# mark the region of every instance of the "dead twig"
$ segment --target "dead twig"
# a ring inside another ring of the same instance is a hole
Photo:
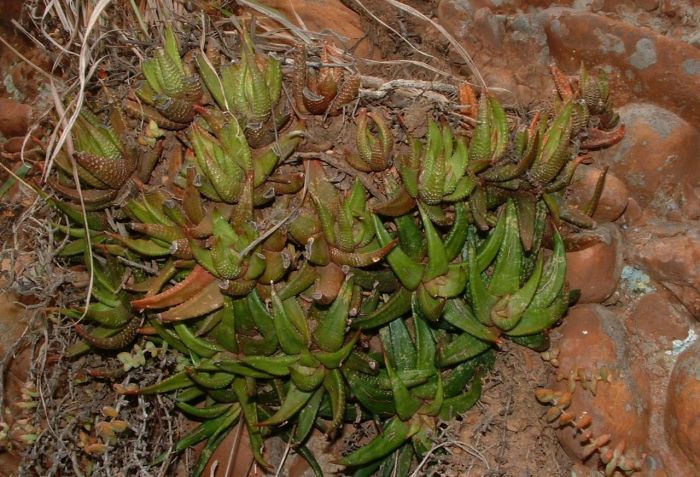
[[[380,100],[393,93],[408,97],[414,97],[417,92],[421,92],[424,97],[430,101],[445,105],[454,102],[444,95],[457,95],[457,89],[455,86],[445,83],[429,81],[416,80],[398,79],[387,81],[381,78],[369,76],[361,76],[362,84],[363,88],[360,91],[360,96],[365,99]]]

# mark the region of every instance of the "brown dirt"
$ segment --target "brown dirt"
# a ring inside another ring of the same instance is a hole
[[[478,404],[445,430],[445,434],[465,444],[466,448],[452,447],[448,456],[436,468],[435,475],[475,477],[515,477],[542,476],[561,477],[568,476],[572,462],[559,446],[554,429],[548,426],[542,416],[547,411],[535,400],[535,390],[546,384],[550,370],[550,366],[541,360],[539,354],[525,348],[513,346],[498,354],[494,371],[485,381],[483,394]]]

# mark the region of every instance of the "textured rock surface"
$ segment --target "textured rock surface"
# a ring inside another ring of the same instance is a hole
[[[670,292],[662,290],[642,296],[626,310],[625,327],[628,334],[628,343],[632,351],[630,361],[631,365],[630,374],[643,383],[650,407],[649,438],[646,444],[648,471],[649,475],[686,476],[696,475],[695,470],[684,455],[678,449],[678,443],[674,437],[666,438],[669,434],[666,409],[674,401],[672,385],[670,385],[671,373],[679,354],[693,339],[692,319],[683,305]]]
[[[700,382],[697,375],[698,345],[692,345],[694,336],[687,311],[670,293],[663,291],[640,296],[627,307],[605,308],[599,305],[579,305],[572,309],[561,327],[553,333],[554,345],[559,351],[557,372],[560,380],[552,388],[561,391],[571,387],[567,378],[571,373],[598,376],[604,367],[612,376],[609,383],[599,379],[594,393],[584,388],[581,380],[577,380],[571,406],[567,410],[577,416],[587,413],[592,417],[591,431],[594,437],[609,433],[612,447],[624,441],[628,453],[647,454],[641,476],[697,476],[697,464],[689,455],[697,456],[698,430],[691,423],[698,420],[697,406],[689,403],[696,402]],[[560,442],[571,456],[581,459],[585,442],[567,426],[559,431]],[[597,455],[587,464],[595,466]]]
[[[441,0],[435,12],[438,21],[470,52],[489,86],[506,90],[495,90],[496,94],[515,104],[527,103],[534,98],[546,100],[552,88],[547,73],[547,66],[554,61],[568,73],[575,73],[582,62],[602,67],[609,72],[613,81],[616,105],[642,100],[658,104],[695,123],[700,117],[700,100],[695,92],[700,86],[700,51],[695,44],[700,42],[695,26],[700,20],[700,7],[691,2],[648,0],[564,0],[551,7],[552,3],[538,0],[509,0],[505,1],[473,0]],[[510,71],[510,75],[497,74],[503,67]],[[500,54],[493,55],[495,48]],[[451,58],[457,60],[453,52]]]
[[[614,222],[622,215],[628,204],[630,192],[625,183],[614,172],[608,172],[605,178],[604,187],[597,207],[593,215],[594,220],[601,222]],[[569,190],[569,196],[572,201],[581,208],[588,204],[592,197],[597,183],[602,172],[600,168],[594,166],[580,165],[576,172]]]
[[[568,410],[577,416],[587,413],[592,417],[591,430],[595,436],[610,434],[613,447],[623,438],[627,443],[628,448],[642,451],[648,438],[649,403],[647,395],[636,380],[629,375],[630,357],[626,334],[620,317],[599,305],[580,305],[571,309],[563,324],[555,334],[560,336],[555,345],[559,350],[559,373],[565,377],[579,368],[594,376],[598,375],[603,368],[610,370],[613,376],[611,382],[598,384],[595,394],[584,389],[580,382],[577,386],[572,403]],[[578,459],[584,459],[583,444],[579,436],[574,435],[568,426],[559,431],[559,437],[566,450]]]
[[[516,10],[523,2],[498,2],[482,0],[463,1],[459,0],[442,0],[436,10],[437,20],[469,51],[488,85],[505,104],[514,105],[524,105],[536,98],[542,98],[548,96],[553,87],[547,71],[550,59],[546,45],[546,37],[542,17]],[[459,61],[452,51],[451,58]],[[500,54],[494,55],[496,49]]]
[[[646,352],[657,349],[671,350],[674,340],[682,340],[687,337],[690,329],[690,322],[687,311],[670,292],[661,290],[649,293],[643,296],[633,304],[626,318],[625,324],[629,332],[639,339],[635,344],[641,347],[646,347]]]
[[[660,35],[646,28],[641,28],[624,21],[593,13],[564,9],[551,9],[547,11],[549,18],[546,29],[550,53],[561,67],[572,72],[577,70],[581,62],[607,67],[618,82],[631,92],[630,97],[651,101],[670,109],[692,122],[700,121],[700,99],[697,94],[700,84],[700,50],[680,40]]]
[[[599,230],[600,241],[580,250],[567,253],[567,270],[566,279],[571,289],[581,289],[581,296],[578,303],[601,303],[611,296],[616,289],[622,269],[621,235],[618,228],[611,224],[604,224]]]
[[[694,314],[697,319],[698,299],[700,292],[700,224],[696,221],[685,223],[662,221],[653,221],[645,225],[631,228],[627,233],[627,244],[626,252],[628,261],[637,265],[647,271],[650,276],[664,284],[679,297]]]
[[[622,121],[626,126],[626,136],[619,144],[601,152],[597,158],[599,162],[609,164],[612,172],[625,182],[629,189],[631,195],[641,207],[648,207],[659,215],[677,219],[683,216],[692,219],[690,212],[698,207],[697,193],[700,187],[700,170],[697,152],[700,148],[700,135],[695,128],[678,116],[653,104],[634,103],[623,106],[618,110]]]
[[[23,136],[28,130],[31,118],[32,110],[30,106],[16,102],[8,98],[0,98],[0,134],[8,137]]]
[[[700,408],[698,404],[700,400],[700,341],[696,341],[693,345],[689,346],[679,357],[673,372],[669,389],[669,397],[667,406],[666,421],[667,430],[670,436],[694,467],[696,474],[700,474],[700,423]]]

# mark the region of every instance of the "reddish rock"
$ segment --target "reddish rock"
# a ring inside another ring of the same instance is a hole
[[[555,2],[557,5],[568,6],[580,11],[608,12],[615,13],[629,12],[632,10],[652,10],[658,7],[659,0],[567,0]],[[545,2],[541,0],[523,0],[522,3],[529,4],[533,3],[544,7],[549,6],[554,2]]]
[[[10,154],[17,153],[21,151],[22,145],[24,142],[24,137],[13,137],[2,143],[2,148],[3,152]]]
[[[438,17],[441,21],[449,15],[454,20],[464,20],[472,17],[476,10],[490,6],[488,0],[441,0],[436,11]]]
[[[681,212],[684,218],[690,220],[695,220],[700,219],[700,187],[696,184],[692,184],[687,181],[684,181],[681,186],[680,197],[680,202]]]
[[[505,36],[505,16],[493,13],[490,8],[481,8],[475,11],[473,18],[474,24],[470,34],[477,36],[483,42],[485,46],[489,46],[493,48],[497,48],[501,46]]]
[[[572,308],[561,326],[552,332],[554,349],[559,349],[557,374],[560,379],[550,387],[556,391],[564,391],[570,388],[569,375],[599,376],[602,368],[607,369],[613,378],[608,382],[599,379],[594,394],[583,387],[581,379],[577,379],[571,405],[567,410],[577,416],[585,412],[592,416],[591,432],[594,437],[610,433],[612,448],[624,440],[630,453],[637,455],[645,452],[644,468],[638,475],[653,477],[689,477],[697,475],[697,465],[688,456],[690,451],[697,457],[697,430],[690,424],[682,426],[668,424],[679,415],[689,424],[698,418],[689,402],[697,403],[696,382],[678,370],[689,369],[697,373],[697,352],[692,364],[678,365],[670,378],[680,348],[693,336],[689,324],[692,318],[669,292],[662,290],[641,297],[627,312],[595,305],[580,305]],[[558,430],[558,436],[565,450],[576,459],[582,459],[582,443],[570,426]],[[678,398],[675,391],[681,381],[687,401]],[[597,455],[586,460],[586,464],[595,468],[600,465]],[[573,475],[590,475],[582,466]]]
[[[700,291],[688,285],[681,285],[668,282],[663,283],[677,298],[695,318],[700,318]]]
[[[532,100],[548,100],[553,89],[546,67],[553,62],[560,63],[567,73],[576,73],[582,61],[591,66],[601,66],[610,71],[613,82],[613,98],[616,105],[638,100],[654,101],[680,114],[690,121],[700,118],[700,101],[695,93],[700,83],[700,51],[679,38],[689,37],[686,27],[675,36],[660,28],[657,14],[647,13],[657,8],[658,0],[567,0],[556,2],[557,7],[550,7],[553,3],[537,0],[441,0],[434,12],[438,22],[470,53],[488,87],[502,87],[502,83],[491,83],[492,69],[505,68],[512,72],[512,79],[516,84],[508,104],[528,104]],[[450,48],[449,59],[463,64],[464,60]],[[467,75],[472,73],[466,65],[462,72]],[[682,15],[693,18],[692,11]]]
[[[648,395],[638,384],[639,380],[629,372],[630,356],[627,339],[621,317],[598,305],[579,305],[570,310],[561,327],[557,329],[554,345],[560,351],[558,373],[565,377],[581,369],[589,376],[600,376],[600,370],[604,368],[610,371],[612,375],[610,382],[598,382],[595,394],[583,388],[581,382],[577,383],[571,405],[567,410],[577,416],[587,413],[593,418],[590,430],[594,436],[610,434],[613,448],[624,438],[629,450],[641,453],[646,447],[649,414]],[[580,460],[584,458],[580,434],[575,435],[570,427],[565,427],[558,431],[558,436],[565,450],[573,457]],[[563,390],[569,386],[565,380],[555,385],[554,389]]]
[[[646,225],[629,229],[626,235],[628,244],[626,252],[628,261],[642,268],[654,279],[664,284],[673,291],[676,295],[691,311],[695,310],[694,315],[698,319],[697,308],[698,293],[700,293],[700,225],[695,222],[690,224],[682,224],[671,222],[651,222]]]
[[[254,476],[259,474],[250,471],[254,463],[254,458],[250,448],[250,443],[247,430],[245,426],[240,431],[238,426],[234,426],[212,455],[207,465],[201,475],[213,477],[226,477],[227,475],[244,477],[250,475]],[[236,445],[235,450],[235,454],[231,456],[234,444]],[[231,465],[229,469],[229,462]]]
[[[570,469],[571,477],[600,477],[600,473],[596,470],[579,463],[577,463]]]
[[[638,0],[635,2],[628,2],[630,3],[634,6],[635,4],[641,8],[647,11],[652,11],[659,7],[660,0]]]
[[[633,103],[619,109],[619,113],[626,126],[626,135],[619,144],[601,152],[597,158],[600,163],[609,164],[612,172],[621,178],[629,188],[631,195],[642,208],[649,207],[662,216],[672,217],[686,214],[699,207],[697,196],[700,185],[700,169],[697,165],[697,152],[700,148],[700,133],[692,126],[673,113],[651,104]]]
[[[557,63],[566,71],[575,72],[582,62],[591,65],[608,65],[616,79],[624,86],[620,90],[630,92],[631,97],[654,102],[672,110],[691,122],[700,122],[700,97],[697,93],[700,88],[700,50],[679,39],[658,34],[648,29],[634,26],[628,22],[593,13],[560,8],[554,8],[544,11],[550,20],[545,27],[550,51]]]
[[[357,46],[355,53],[359,56],[367,56],[370,48],[369,41],[361,41],[365,36],[365,32],[358,15],[338,0],[265,0],[265,5],[276,9],[296,25],[300,26],[297,17],[303,22],[303,29],[316,32],[332,31],[342,39],[345,47],[349,48]]]
[[[666,409],[668,401],[674,399],[669,384],[672,371],[681,345],[692,335],[691,326],[692,318],[688,312],[669,291],[659,287],[659,291],[650,293],[638,299],[626,316],[625,324],[631,353],[629,357],[630,371],[639,384],[641,389],[645,389],[649,398],[649,439],[646,446],[647,452],[655,470],[654,476],[691,476],[697,474],[691,469],[692,465],[682,453],[672,439],[667,439]]]
[[[617,175],[609,171],[605,178],[604,187],[597,207],[593,215],[594,219],[600,222],[615,222],[623,213],[628,204],[629,196],[629,190],[623,181],[619,179]],[[601,169],[592,166],[580,165],[574,176],[569,192],[572,202],[581,208],[589,203],[593,195],[597,183],[601,173]]]
[[[614,12],[629,11],[633,9],[652,10],[658,7],[660,0],[560,0],[553,2],[550,0],[452,0],[464,6],[465,11],[472,13],[479,8],[486,7],[491,8],[494,12],[503,13],[512,13],[518,10],[526,10],[534,7],[539,8],[544,8],[549,7],[553,4],[564,7],[571,7],[577,10],[584,11],[595,11]]]
[[[505,2],[482,0],[441,0],[436,10],[437,22],[447,30],[471,55],[487,85],[507,106],[520,106],[528,104],[534,100],[549,98],[553,90],[553,84],[549,76],[548,69],[550,58],[546,48],[546,36],[539,16],[522,12],[533,3],[516,0]],[[460,57],[450,48],[449,58],[460,64],[464,64],[464,59]],[[468,75],[473,74],[468,67],[464,66],[461,73]],[[497,55],[492,54],[494,50],[498,51]]]
[[[0,134],[8,137],[21,136],[25,135],[28,130],[31,118],[32,111],[31,107],[25,104],[18,103],[8,98],[0,98]]]
[[[647,219],[648,215],[644,209],[643,211],[635,199],[630,197],[628,200],[627,206],[620,220],[621,223],[628,227],[641,226]]]
[[[482,70],[482,74],[486,83],[489,85],[489,89],[499,101],[506,105],[513,105],[518,101],[517,98],[523,98],[523,91],[519,90],[519,85],[510,69],[498,67],[487,67]]]
[[[598,228],[600,240],[583,249],[567,253],[567,270],[566,279],[571,289],[581,289],[581,296],[578,303],[601,303],[611,296],[617,287],[622,269],[621,235],[617,227],[611,224],[606,224]]]
[[[660,348],[671,349],[673,340],[684,340],[688,335],[691,318],[683,305],[669,292],[669,291],[663,290],[646,294],[637,301],[628,316],[626,322],[626,326],[629,333],[639,337],[638,345],[644,354],[657,352]]]
[[[700,401],[700,341],[696,341],[686,349],[679,357],[673,371],[669,388],[669,397],[666,412],[666,424],[668,436],[680,449],[692,465],[694,473],[691,475],[700,475],[700,406],[697,405]]]

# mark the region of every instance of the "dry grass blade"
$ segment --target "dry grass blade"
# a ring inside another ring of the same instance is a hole
[[[64,11],[61,2],[55,0],[48,3],[45,7],[41,16],[34,18],[35,23],[38,22],[37,27],[42,33],[44,38],[50,43],[60,50],[64,54],[79,57],[78,53],[74,52],[54,39],[49,33],[45,27],[46,19],[58,17],[63,31],[69,34],[69,38],[65,45],[71,45],[79,32],[78,23],[79,22],[76,8],[70,8],[69,10],[73,17],[69,20]],[[37,43],[42,44],[26,31],[22,29],[23,32]],[[57,64],[60,57],[56,59]]]
[[[33,42],[36,46],[42,50],[46,48],[46,45],[42,44],[37,38],[32,35],[16,20],[12,18],[11,23],[15,29],[23,34]]]
[[[135,2],[135,0],[129,0],[133,11],[138,21],[139,26],[146,38],[148,37],[148,28],[142,15],[141,16],[141,12]]]
[[[312,40],[306,31],[296,26],[283,15],[275,9],[253,0],[240,0],[237,2],[241,5],[246,6],[274,20],[290,30],[300,39],[307,44],[312,44]]]
[[[80,323],[85,317],[89,308],[94,284],[94,260],[92,248],[92,241],[90,232],[88,226],[87,213],[81,187],[80,181],[78,175],[77,165],[72,154],[70,154],[73,179],[76,185],[80,201],[81,212],[84,223],[86,246],[89,253],[87,254],[90,273],[85,305],[84,310],[80,317],[74,324]],[[57,90],[51,81],[51,91],[55,107],[61,118],[61,122],[64,123],[65,113]],[[68,135],[66,139],[68,145],[69,151],[73,150],[72,138]],[[68,130],[68,126],[65,126],[64,131]],[[79,113],[80,109],[76,108],[76,112]]]
[[[401,10],[429,23],[439,31],[450,43],[464,60],[478,80],[481,86],[485,89],[487,88],[486,84],[475,63],[469,54],[461,45],[445,28],[414,8],[396,0],[385,0],[390,4]]]
[[[292,0],[288,0],[289,2],[290,7],[294,15],[295,19],[304,30],[308,30],[303,20],[299,15],[295,8],[294,3]]]
[[[50,12],[55,12],[61,23],[64,30],[66,31],[70,31],[74,29],[74,22],[69,21],[63,9],[63,5],[61,1],[56,0],[52,0],[46,7],[45,11],[45,15]],[[71,12],[75,18],[76,13],[75,9],[71,8]],[[71,7],[70,3],[68,6]]]
[[[42,180],[46,181],[52,169],[53,162],[66,142],[73,126],[77,120],[85,100],[85,91],[88,79],[94,72],[96,68],[96,63],[88,70],[88,63],[90,59],[90,52],[92,48],[89,44],[88,40],[100,17],[106,8],[111,2],[111,0],[99,0],[91,14],[84,32],[80,53],[79,62],[79,89],[73,113],[64,128],[59,138],[46,162],[44,173]]]
[[[460,441],[449,440],[436,445],[428,451],[418,465],[410,475],[410,477],[418,477],[422,468],[423,468],[435,452],[442,448],[450,446],[456,446],[483,462],[487,469],[490,470],[490,466],[487,460],[483,454],[472,446]]]
[[[229,477],[230,471],[233,467],[235,461],[235,457],[238,453],[238,450],[241,443],[241,438],[243,431],[243,422],[239,421],[234,431],[235,433],[235,438],[230,451],[229,456],[225,470],[224,477]]]
[[[296,425],[290,433],[290,437],[286,444],[283,454],[275,474],[274,473],[274,477],[279,477],[283,469],[291,448],[292,443],[292,439],[291,435],[293,435],[296,430]]]

